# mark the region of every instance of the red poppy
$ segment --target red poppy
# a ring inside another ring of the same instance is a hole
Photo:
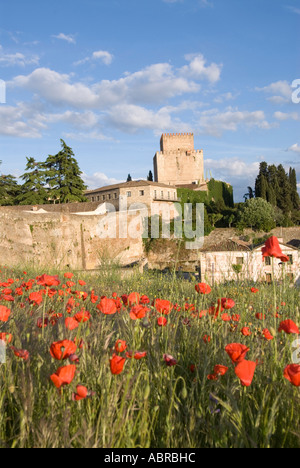
[[[289,257],[283,254],[281,248],[280,248],[278,239],[274,236],[271,236],[271,237],[267,239],[263,248],[261,249],[263,257],[272,257],[279,258],[282,262],[286,262],[289,261]]]
[[[79,327],[79,322],[73,317],[67,317],[65,320],[65,327],[69,330],[73,330]]]
[[[228,367],[223,365],[215,365],[214,368],[214,374],[223,376],[228,371]]]
[[[58,370],[53,374],[50,377],[51,380],[56,387],[59,388],[64,385],[67,385],[71,383],[75,376],[76,369],[76,365],[75,364],[72,364],[58,368]]]
[[[211,337],[208,335],[204,335],[203,338],[202,338],[205,343],[209,343],[211,341]]]
[[[66,272],[65,274],[64,272],[64,277],[68,279],[73,279],[71,278],[75,275],[74,274],[70,272]]]
[[[116,313],[117,312],[117,308],[115,303],[114,300],[106,297],[102,297],[97,307],[100,311],[101,312],[106,315],[111,315]]]
[[[240,315],[238,314],[233,314],[231,317],[232,321],[239,322],[240,320]]]
[[[78,282],[80,286],[85,286],[86,284],[87,283],[83,280],[79,280]]]
[[[74,319],[79,322],[84,322],[88,321],[91,317],[91,315],[88,311],[84,310],[81,310],[81,311],[77,313],[74,315]]]
[[[225,350],[233,363],[238,363],[244,360],[245,357],[250,348],[242,344],[238,343],[233,343],[226,345]]]
[[[222,299],[218,299],[218,305],[222,307],[224,309],[230,309],[234,307],[235,306],[235,302],[232,299],[228,298],[220,298]]]
[[[252,361],[248,361],[244,359],[240,362],[239,362],[235,368],[235,373],[240,380],[242,386],[250,386],[251,382],[252,382],[256,366],[256,362]]]
[[[173,366],[177,364],[177,362],[175,358],[171,355],[167,354],[165,354],[164,353],[163,358],[167,366]]]
[[[297,326],[292,320],[288,319],[283,321],[279,324],[278,332],[279,330],[279,332],[283,330],[285,333],[290,334],[299,334],[299,330]]]
[[[47,317],[43,319],[44,318],[40,317],[37,320],[37,327],[40,328],[44,328],[48,326],[49,321]]]
[[[265,314],[261,313],[259,313],[259,312],[255,314],[255,317],[260,320],[265,320],[266,316]]]
[[[58,286],[60,283],[60,281],[57,275],[52,276],[50,275],[44,274],[41,276],[37,277],[37,284],[50,287],[51,286]]]
[[[137,360],[141,359],[147,355],[147,351],[141,351],[135,352],[133,355],[132,351],[128,351],[127,353],[126,351],[126,357],[128,358],[132,358],[132,357]]]
[[[209,294],[211,292],[211,288],[208,284],[204,283],[199,283],[195,285],[195,290],[200,294]]]
[[[126,342],[125,340],[118,339],[115,344],[115,348],[116,352],[120,352],[120,353],[124,351],[126,348],[127,347]]]
[[[18,349],[13,346],[9,347],[12,349],[15,355],[15,356],[19,357],[24,360],[27,361],[29,357],[29,352],[27,350],[19,349]]]
[[[258,289],[254,287],[252,287],[251,290],[252,293],[256,293],[259,292],[259,289]]]
[[[127,303],[130,307],[131,306],[139,304],[140,300],[140,296],[139,293],[135,292],[133,292],[129,294],[127,298]]]
[[[218,380],[218,375],[214,374],[209,374],[208,376],[207,374],[207,379],[210,380]]]
[[[149,304],[150,302],[150,298],[149,300],[148,296],[144,295],[142,295],[140,299],[140,303],[143,304]]]
[[[227,313],[223,313],[221,316],[222,321],[226,322],[231,320],[231,318],[229,314]]]
[[[284,377],[291,382],[293,386],[299,387],[300,385],[300,365],[298,364],[289,364],[291,365],[287,365],[284,370]]]
[[[11,310],[5,306],[1,305],[0,306],[0,321],[5,322],[7,322],[11,313]]]
[[[123,369],[125,362],[126,359],[123,357],[119,356],[114,353],[111,359],[110,360],[110,367],[111,373],[116,375],[121,373],[123,370]]]
[[[75,343],[73,341],[67,340],[66,339],[57,342],[53,342],[50,347],[50,353],[52,357],[58,360],[61,360],[66,359],[71,355],[75,353],[77,347]]]
[[[167,317],[161,316],[157,318],[157,322],[158,326],[165,326],[167,323],[167,319],[165,318]]]
[[[264,328],[262,331],[263,334],[265,339],[268,340],[268,341],[273,339],[274,338],[271,334],[267,328]]]
[[[173,309],[173,305],[170,301],[162,299],[156,299],[154,303],[154,305],[157,311],[158,312],[162,314],[168,315],[171,311]]]
[[[135,320],[144,318],[146,314],[150,309],[141,305],[136,305],[132,307],[129,314],[131,319]]]
[[[248,327],[243,327],[241,330],[242,335],[245,336],[250,336],[251,334],[250,328]]]
[[[85,386],[81,385],[77,385],[76,389],[76,393],[72,393],[72,400],[75,401],[79,401],[83,399],[87,398],[88,394],[89,394],[88,390]]]
[[[3,332],[1,333],[0,334],[0,340],[4,341],[6,343],[10,343],[12,340],[12,334]]]
[[[34,292],[30,293],[29,298],[30,303],[34,305],[39,305],[43,300],[43,296],[41,291],[37,292]]]

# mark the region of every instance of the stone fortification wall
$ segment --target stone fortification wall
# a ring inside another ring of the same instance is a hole
[[[47,268],[54,267],[63,269],[67,268],[80,269],[94,269],[99,267],[103,258],[111,258],[119,261],[123,265],[127,265],[140,259],[143,255],[143,246],[141,236],[121,238],[117,234],[116,238],[103,238],[103,230],[107,229],[106,215],[79,215],[69,212],[28,213],[24,211],[0,207],[0,264],[12,267],[29,265]],[[136,219],[136,230],[140,229],[137,215],[128,216],[128,224]],[[116,212],[116,232],[119,233],[119,216]],[[79,211],[83,212],[81,203]],[[102,238],[100,234],[102,224]]]

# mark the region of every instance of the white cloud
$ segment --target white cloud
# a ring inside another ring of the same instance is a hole
[[[93,190],[99,188],[103,186],[115,184],[122,182],[124,182],[117,179],[108,177],[108,176],[103,173],[99,172],[95,172],[94,174],[90,175],[84,173],[82,174],[82,178],[87,186],[89,190]]]
[[[297,142],[296,144],[294,144],[288,148],[288,151],[290,151],[300,154],[300,147]]]
[[[76,44],[76,41],[73,35],[67,35],[63,33],[61,33],[57,35],[53,35],[51,36],[57,39],[67,41],[69,43]]]
[[[47,119],[46,117],[38,106],[34,104],[30,105],[22,102],[14,106],[0,106],[0,134],[7,136],[27,138],[41,138],[41,131],[47,128]]]
[[[113,56],[110,52],[102,50],[97,51],[93,52],[92,56],[88,57],[86,57],[83,59],[73,63],[75,64],[73,65],[80,65],[90,62],[98,60],[102,61],[105,65],[109,65],[111,64],[113,60]]]
[[[300,8],[299,8],[292,6],[286,6],[287,9],[296,14],[300,15]]]
[[[275,104],[281,104],[291,102],[292,91],[291,84],[286,81],[282,80],[270,84],[270,85],[266,86],[262,88],[256,88],[257,91],[262,91],[268,94],[274,95],[268,98],[269,101],[274,103]]]
[[[282,121],[291,120],[296,120],[296,121],[300,119],[299,115],[297,112],[289,113],[285,113],[278,111],[274,113],[274,117],[278,120]]]
[[[0,65],[3,66],[21,66],[23,67],[27,65],[37,65],[39,62],[39,58],[37,55],[29,56],[25,56],[24,54],[17,52],[12,54],[4,53],[3,48],[0,44]]]
[[[206,65],[206,60],[202,54],[187,54],[185,57],[186,60],[190,62],[188,65],[184,66],[180,69],[180,75],[187,76],[193,79],[202,80],[207,80],[211,83],[216,83],[220,78],[221,70],[223,65],[218,65],[215,63],[209,64],[211,65]]]
[[[224,131],[237,131],[240,126],[251,127],[255,127],[263,129],[268,129],[272,126],[266,121],[264,112],[262,110],[252,111],[241,111],[237,109],[229,108],[226,110],[221,112],[216,109],[213,109],[202,112],[199,117],[197,127],[200,133],[208,134],[213,136],[220,137]]]
[[[244,178],[251,177],[255,177],[258,173],[260,163],[258,161],[250,163],[244,161],[237,157],[230,157],[232,158],[227,158],[215,160],[211,159],[205,159],[204,163],[206,169],[211,170],[215,173],[217,177],[223,177],[228,178],[239,177],[237,178],[244,177]]]

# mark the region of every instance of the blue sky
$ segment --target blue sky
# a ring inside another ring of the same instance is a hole
[[[154,154],[158,150],[161,133],[194,132],[195,149],[204,149],[205,174],[233,184],[235,201],[241,201],[248,185],[253,186],[261,161],[295,167],[300,183],[300,104],[292,101],[293,82],[300,79],[299,41],[300,37],[300,0],[51,0],[12,0],[0,3],[0,79],[5,82],[6,102],[0,104],[0,171],[20,176],[25,170],[27,155],[40,161],[59,151],[61,137],[73,150],[90,189],[125,180],[129,172],[134,179],[145,178],[152,167]]]

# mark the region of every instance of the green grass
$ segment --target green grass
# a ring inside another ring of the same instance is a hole
[[[283,376],[284,367],[292,362],[292,344],[296,336],[277,332],[281,319],[289,318],[299,325],[299,289],[281,285],[276,286],[276,305],[272,286],[260,284],[257,294],[250,293],[251,284],[216,285],[209,295],[199,296],[194,289],[195,283],[179,280],[173,275],[167,277],[154,273],[137,274],[122,280],[119,274],[73,275],[75,284],[66,296],[56,294],[51,298],[47,297],[40,306],[31,306],[27,300],[29,293],[44,288],[34,282],[31,290],[23,289],[23,296],[13,293],[18,286],[44,272],[28,271],[25,277],[21,271],[2,269],[0,281],[4,283],[11,277],[14,302],[0,301],[12,311],[8,321],[0,323],[0,331],[13,334],[12,346],[30,351],[30,358],[26,361],[16,356],[8,344],[6,351],[6,362],[0,365],[0,448],[7,448],[83,448],[135,448],[260,447],[300,447],[300,389],[291,385]],[[83,347],[76,350],[79,360],[74,380],[59,391],[49,378],[60,366],[68,363],[54,360],[48,352],[53,341],[83,339]],[[113,292],[120,296],[135,291],[150,298],[149,312],[143,319],[131,320],[128,307],[112,315],[104,315],[96,307],[102,295],[112,297]],[[234,342],[246,344],[250,349],[246,358],[258,362],[250,387],[243,387],[235,374],[233,365],[224,349],[227,344]],[[193,304],[197,311],[207,309],[221,297],[231,297],[235,302],[234,308],[226,312],[240,315],[240,322],[223,322],[220,315],[216,318],[209,314],[201,319],[192,310],[185,310],[185,304]],[[139,360],[127,358],[122,373],[115,375],[111,374],[109,362],[117,339],[126,340],[128,351],[147,351],[147,356]],[[76,290],[88,292],[87,300],[76,299],[77,305],[71,315],[84,308],[90,312],[92,318],[74,330],[67,330],[64,321],[67,316],[66,303]],[[166,316],[168,323],[164,328],[157,325],[158,312],[151,304],[155,298],[167,299],[181,307]],[[55,312],[63,315],[54,326],[50,324],[42,330],[35,325],[43,313],[48,317]],[[72,394],[79,382],[93,392],[93,396],[80,401],[72,401]],[[217,363],[228,367],[228,372],[216,381],[206,379]],[[176,366],[168,367],[163,358],[164,353],[172,355],[177,361]],[[260,331],[267,327],[275,337],[272,341],[264,340]],[[240,331],[243,326],[250,326],[252,336],[243,336]],[[90,301],[91,289],[100,297],[96,304]],[[58,272],[61,283],[55,290],[67,290],[61,287],[67,280]],[[254,315],[259,312],[266,314],[265,320],[259,320]],[[83,278],[87,284],[81,287],[76,282]],[[204,334],[212,337],[208,343],[203,340]],[[278,317],[274,316],[274,306],[278,308]],[[195,371],[191,372],[190,365],[195,365]]]

